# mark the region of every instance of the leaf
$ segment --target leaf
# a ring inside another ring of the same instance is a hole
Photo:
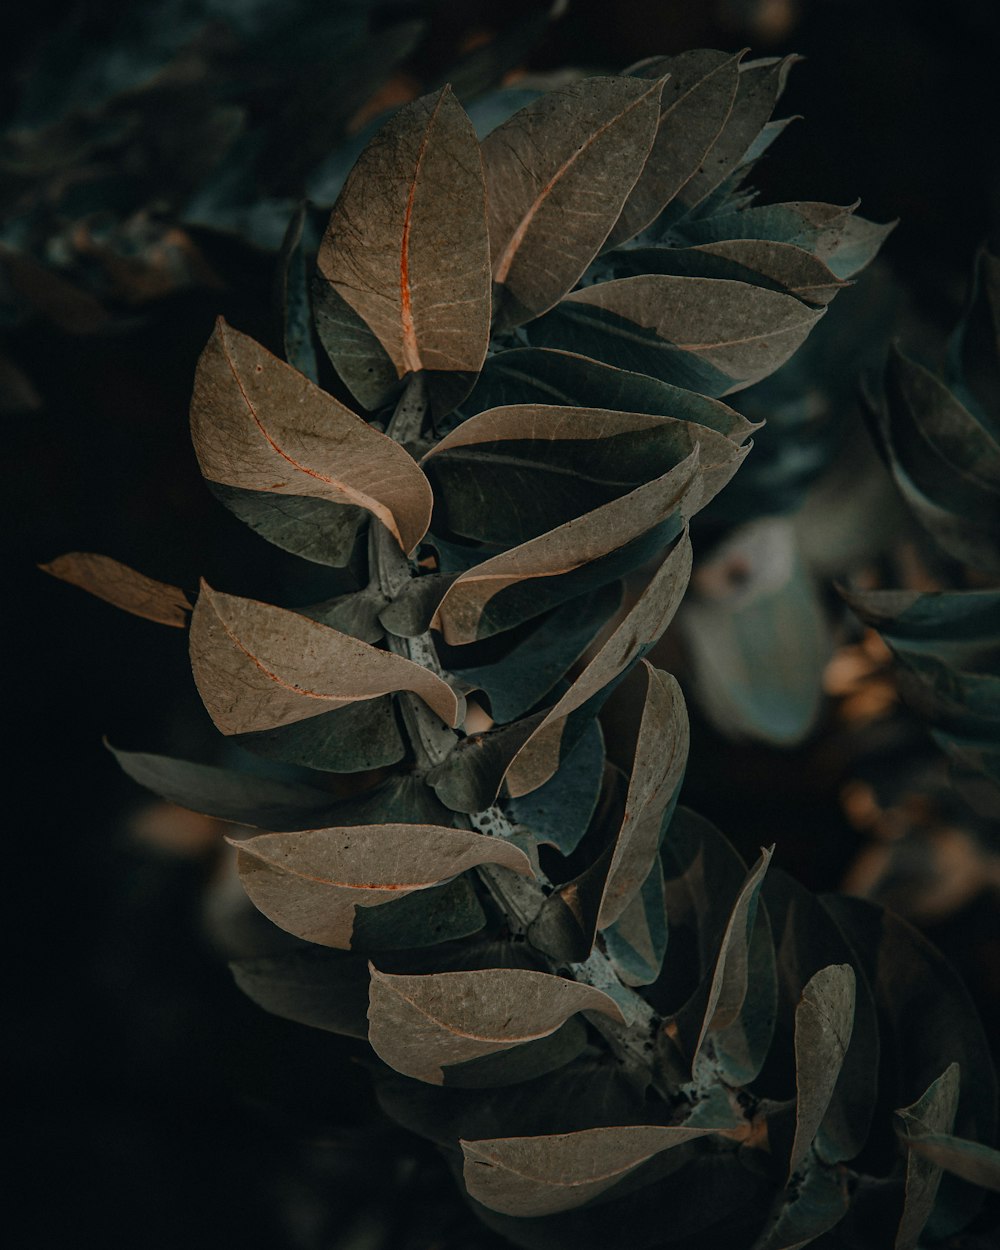
[[[907,1153],[904,1207],[895,1241],[895,1250],[915,1250],[934,1207],[941,1178],[941,1169],[922,1155],[911,1150]],[[949,1134],[954,1123],[958,1104],[960,1079],[958,1063],[952,1063],[928,1088],[919,1100],[897,1113],[905,1128],[908,1137],[926,1132]]]
[[[322,823],[336,805],[335,796],[308,786],[161,755],[119,750],[106,744],[124,772],[136,782],[171,802],[220,819],[267,828],[310,828]]]
[[[390,634],[403,638],[415,638],[427,632],[436,607],[445,591],[454,579],[454,575],[432,573],[408,579],[394,598],[379,611],[378,620]]]
[[[283,550],[307,560],[334,567],[344,567],[350,562],[360,533],[367,519],[364,509],[309,497],[272,494],[265,491],[250,491],[209,481],[209,490],[228,510],[262,538]]]
[[[564,351],[531,347],[504,350],[489,357],[463,409],[470,414],[512,404],[556,404],[576,407],[589,406],[688,420],[719,432],[740,445],[756,427],[743,416],[721,402],[639,373],[635,373]]]
[[[793,296],[728,279],[647,274],[599,283],[570,293],[551,312],[528,329],[532,344],[587,354],[616,367],[634,370],[715,398],[757,383],[782,365],[804,341],[824,310],[809,308]]]
[[[800,247],[788,243],[751,239],[734,239],[687,248],[671,247],[636,247],[612,258],[616,277],[644,274],[663,274],[699,278],[736,280],[791,295],[812,306],[826,305],[848,284],[833,273],[823,260]]]
[[[981,1143],[968,1141],[942,1133],[922,1132],[918,1135],[906,1137],[906,1141],[911,1157],[914,1153],[931,1165],[945,1170],[974,1185],[1000,1193],[1000,1152]]]
[[[377,643],[384,637],[385,631],[379,619],[380,612],[385,609],[388,600],[375,583],[356,591],[295,609],[302,615],[368,643]],[[411,579],[406,585],[414,585],[417,579]]]
[[[678,619],[690,661],[697,699],[706,716],[719,731],[731,737],[748,736],[784,746],[800,742],[811,730],[822,707],[822,670],[833,648],[825,613],[798,551],[794,528],[787,518],[770,516],[734,530],[702,565]]]
[[[574,598],[517,632],[514,644],[497,660],[477,665],[464,662],[466,651],[457,651],[458,660],[449,662],[442,658],[450,672],[483,691],[489,699],[491,713],[496,723],[507,723],[533,709],[553,688],[592,643],[594,639],[620,606],[621,586],[612,583]]]
[[[472,832],[431,825],[384,824],[308,830],[303,832],[264,834],[237,842],[239,875],[247,894],[260,911],[285,931],[317,944],[350,949],[357,908],[373,908],[444,882],[481,863],[498,863],[522,875],[531,875],[530,865],[524,853],[508,843]]]
[[[849,963],[827,966],[815,973],[805,986],[795,1014],[795,1049],[797,1094],[795,1132],[788,1169],[789,1179],[802,1168],[830,1105],[851,1040],[855,1008],[855,974]]]
[[[850,1200],[844,1176],[836,1170],[825,1167],[813,1156],[806,1163],[804,1175],[791,1187],[781,1195],[774,1217],[751,1250],[800,1250],[837,1225],[849,1210]]]
[[[314,383],[318,383],[317,360],[312,335],[312,313],[309,295],[306,255],[315,252],[317,244],[308,202],[302,202],[290,219],[278,257],[277,275],[285,357],[289,364]]]
[[[309,947],[267,957],[237,960],[229,965],[239,988],[259,1006],[272,1014],[315,1028],[362,1039],[367,1036],[366,1012],[368,995],[369,974],[364,958],[318,947]]]
[[[670,418],[602,409],[541,405],[519,405],[492,409],[470,418],[440,441],[420,462],[436,495],[435,528],[489,544],[515,544],[529,541],[664,474],[698,447],[703,489],[699,507],[708,502],[733,475],[745,456],[728,438],[699,425]]]
[[[388,357],[397,379],[425,372],[434,411],[444,415],[468,392],[486,354],[490,322],[490,265],[484,185],[478,143],[471,123],[448,87],[405,106],[386,123],[360,156],[337,201],[319,251],[318,267],[329,289],[363,327],[354,346],[342,346],[337,336],[320,326],[321,337],[335,367],[363,406],[374,409],[387,401],[383,358]],[[376,362],[374,378],[366,363],[366,346]]]
[[[740,1084],[747,1084],[758,1072],[766,1053],[747,1055],[748,1066],[737,1074],[727,1069],[728,1056],[720,1043],[720,1034],[740,1021],[750,988],[750,973],[752,962],[752,947],[760,888],[774,850],[765,849],[747,878],[734,906],[722,940],[711,981],[700,1033],[694,1049],[692,1065],[695,1077],[704,1083],[710,1070],[718,1066],[725,1075]]]
[[[668,77],[660,101],[660,116],[656,136],[642,173],[629,195],[604,248],[615,248],[632,238],[652,222],[691,179],[695,177],[731,114],[739,83],[739,58],[711,50],[694,50],[669,58],[654,58],[626,71],[646,79]]]
[[[196,684],[215,725],[225,734],[242,734],[281,727],[360,701],[403,690],[413,691],[452,727],[460,722],[461,712],[456,695],[446,683],[426,669],[399,656],[385,652],[286,609],[214,591],[204,583],[191,620],[191,658]]]
[[[432,503],[429,485],[408,453],[393,440],[381,434],[301,374],[266,351],[252,339],[230,328],[221,318],[198,363],[191,409],[192,434],[202,473],[210,482],[241,490],[321,500],[328,504],[353,505],[373,514],[386,527],[406,553],[411,552],[427,530]]]
[[[596,1011],[621,1021],[620,1011],[611,999],[592,987],[545,973],[516,969],[494,969],[413,976],[388,974],[371,967],[369,1018],[369,1042],[380,1058],[401,1073],[432,1084],[443,1084],[447,1067],[520,1045],[552,1033],[578,1011]]]
[[[689,537],[685,531],[661,563],[632,607],[565,693],[547,712],[531,736],[513,757],[505,776],[508,791],[514,799],[537,789],[555,774],[562,758],[563,740],[571,717],[576,713],[582,714],[588,704],[649,650],[661,636],[674,616],[684,594],[690,574],[692,554]]]
[[[618,921],[641,891],[657,859],[662,832],[683,777],[688,748],[688,727],[682,694],[674,679],[644,662],[630,685],[642,689],[642,694],[629,694],[629,703],[638,712],[631,730],[629,779],[623,817],[613,837],[599,857],[585,871],[550,895],[528,933],[533,944],[553,957],[569,961],[583,961],[590,955],[597,929],[605,929]]]
[[[492,272],[496,291],[494,332],[509,329],[548,310],[576,283],[607,237],[643,167],[656,132],[662,83],[619,77],[593,77],[550,91],[526,106],[487,136],[482,146],[486,182]]]
[[[184,628],[187,623],[187,613],[193,610],[187,596],[180,589],[152,579],[109,557],[94,553],[70,552],[38,566],[41,570],[82,589],[115,606],[133,614],[161,624]]]
[[[603,737],[598,719],[594,718],[581,733],[577,742],[561,760],[558,770],[549,781],[528,794],[508,800],[505,807],[512,820],[527,829],[537,842],[554,846],[562,855],[569,855],[577,846],[588,828],[600,795],[605,754]]]
[[[712,1128],[665,1127],[654,1124],[587,1129],[577,1132],[534,1137],[514,1137],[461,1142],[464,1158],[464,1179],[470,1196],[490,1209],[520,1217],[548,1215],[576,1208],[601,1194],[655,1155],[715,1132]]]
[[[572,597],[584,587],[605,584],[625,571],[610,560],[603,566],[609,574],[596,581],[593,566],[603,558],[622,553],[632,543],[667,523],[674,532],[664,534],[661,541],[665,547],[681,528],[692,499],[701,490],[697,449],[692,455],[657,479],[519,546],[482,562],[458,577],[443,597],[432,623],[453,646],[495,634]]]
[[[638,892],[633,897],[615,922],[603,930],[602,937],[605,952],[623,982],[631,986],[647,985],[656,980],[660,972],[667,947],[668,925],[664,899],[664,882],[661,862],[658,855]]]
[[[389,766],[403,759],[406,749],[397,721],[393,696],[385,695],[376,698],[349,703],[290,724],[237,735],[233,740],[239,746],[259,756],[322,772],[353,773]]]

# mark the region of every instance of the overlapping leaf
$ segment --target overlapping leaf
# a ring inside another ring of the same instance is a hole
[[[895,1241],[895,1250],[915,1250],[934,1207],[941,1180],[941,1168],[917,1152],[910,1150],[907,1155],[904,1207]],[[949,1134],[954,1123],[958,1104],[960,1077],[959,1066],[953,1062],[928,1088],[916,1102],[898,1112],[908,1137],[924,1134]]]
[[[380,130],[354,166],[334,209],[317,258],[326,296],[317,328],[337,371],[364,407],[375,408],[386,402],[398,380],[416,372],[427,375],[433,408],[446,413],[468,390],[486,354],[490,320],[489,240],[487,234],[485,191],[478,144],[471,122],[448,88],[407,105]]]
[[[292,508],[302,496],[326,506],[334,515],[331,526],[344,526],[344,505],[364,510],[379,520],[407,553],[420,541],[430,520],[431,495],[428,483],[408,453],[292,368],[220,320],[199,361],[191,409],[192,433],[202,472],[210,482],[239,492],[240,502],[268,507],[276,519],[255,525],[268,537],[281,520],[288,525],[285,497],[291,497]],[[329,553],[328,563],[346,563],[355,526],[345,554],[342,540]],[[280,544],[295,550],[297,544],[285,534]]]
[[[822,313],[789,294],[730,279],[645,274],[598,283],[568,294],[554,310],[528,328],[532,344],[594,356],[607,364],[647,374],[711,397],[724,396],[760,380],[783,364],[802,343]]]
[[[192,607],[183,590],[150,578],[112,558],[95,553],[69,552],[40,567],[44,572],[78,587],[123,610],[157,623],[184,628]]]
[[[508,329],[548,310],[575,284],[608,236],[642,170],[656,132],[662,83],[624,77],[591,78],[557,89],[532,102],[488,135],[482,146],[489,208],[489,231],[493,281],[497,289],[495,329]]]
[[[401,1073],[432,1084],[446,1083],[447,1069],[551,1035],[578,1011],[595,1011],[621,1021],[620,1010],[607,995],[586,985],[535,971],[499,968],[470,972],[454,972],[414,976],[383,973],[372,968],[369,1011],[369,1041],[380,1058]]]
[[[410,690],[419,695],[446,722],[455,726],[461,717],[457,697],[450,687],[427,669],[282,608],[217,592],[204,585],[191,620],[191,656],[196,685],[218,729],[229,735],[277,728],[400,690]]]
[[[471,832],[432,825],[382,824],[308,830],[300,833],[265,833],[237,843],[239,876],[252,902],[277,925],[299,937],[321,945],[350,949],[357,908],[377,907],[448,880],[481,863],[497,863],[523,875],[532,874],[526,855],[512,844]]]

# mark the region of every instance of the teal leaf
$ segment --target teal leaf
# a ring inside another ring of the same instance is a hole
[[[826,1167],[813,1156],[808,1160],[804,1173],[780,1195],[772,1216],[751,1250],[800,1250],[834,1227],[847,1213],[850,1201],[844,1176],[836,1170]]]
[[[313,319],[309,291],[309,269],[319,241],[318,234],[313,228],[309,203],[302,202],[290,220],[278,257],[278,292],[285,357],[289,363],[313,382],[318,384],[317,359],[312,334]]]
[[[403,759],[405,746],[396,721],[393,696],[385,695],[373,699],[355,702],[287,725],[237,735],[232,739],[237,745],[265,757],[326,772],[350,773],[391,765]]]
[[[601,931],[605,952],[624,983],[633,986],[648,985],[657,979],[667,950],[668,928],[664,897],[664,884],[661,860],[657,857],[639,891],[630,901],[618,919]]]
[[[368,517],[362,508],[308,497],[279,495],[263,491],[252,491],[209,481],[210,491],[230,512],[264,539],[283,550],[316,563],[342,568],[349,563],[359,534]]]
[[[366,959],[351,953],[313,946],[268,957],[237,960],[229,966],[240,989],[259,1006],[272,1014],[315,1028],[362,1039],[367,1037],[367,1013],[369,976]]]
[[[556,772],[544,785],[528,793],[506,801],[506,809],[513,821],[526,828],[537,842],[553,846],[563,855],[571,854],[584,836],[596,809],[601,790],[605,755],[603,738],[599,721],[594,717],[580,734],[578,739],[562,759]]]

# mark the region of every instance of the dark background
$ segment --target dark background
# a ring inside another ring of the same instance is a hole
[[[11,922],[6,966],[12,1144],[23,1174],[10,1193],[36,1245],[101,1237],[107,1245],[292,1248],[403,1245],[408,1221],[414,1247],[493,1245],[463,1213],[432,1153],[376,1120],[366,1075],[348,1045],[265,1016],[236,990],[203,922],[202,898],[216,866],[196,828],[188,845],[135,836],[135,816],[149,798],[122,775],[100,743],[104,733],[116,744],[194,755],[211,730],[193,692],[183,634],[125,616],[44,576],[33,566],[69,549],[104,551],[168,582],[193,589],[198,579],[267,582],[270,556],[207,495],[189,447],[186,408],[195,361],[219,311],[250,332],[267,332],[268,273],[236,263],[230,292],[173,297],[122,334],[81,340],[37,325],[18,331],[17,347],[42,391],[43,409],[7,421],[3,487],[7,582],[4,651],[8,690],[6,912]],[[574,0],[528,63],[534,70],[574,64],[619,68],[643,56],[703,46],[803,53],[780,111],[804,115],[781,139],[756,179],[769,197],[853,202],[874,220],[901,219],[885,253],[921,316],[944,333],[956,316],[976,248],[997,224],[1000,20],[994,0],[807,0],[788,4]],[[832,798],[835,780],[810,774],[808,750],[787,758],[759,749],[732,772],[719,804],[739,812],[747,843],[773,840],[775,813],[783,812],[778,854],[815,888],[834,888],[854,848],[846,826],[818,860],[810,850],[810,813]],[[987,899],[934,935],[957,960],[996,1039],[1000,993],[1000,950],[995,905]],[[5,13],[5,69],[0,106],[11,109],[40,43],[78,11],[73,4],[38,0]],[[441,5],[442,41],[452,24],[497,22],[514,5]],[[117,18],[121,7],[89,3],[85,18],[97,32]],[[970,935],[997,958],[961,963]]]

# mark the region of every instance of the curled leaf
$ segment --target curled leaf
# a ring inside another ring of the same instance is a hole
[[[158,623],[183,628],[187,623],[187,614],[193,609],[183,590],[150,578],[109,557],[95,553],[71,552],[39,566],[42,571],[78,587],[115,606],[133,614]]]
[[[597,1011],[621,1022],[621,1011],[608,996],[590,986],[541,972],[503,968],[422,975],[392,975],[370,968],[369,1041],[380,1058],[401,1073],[432,1084],[446,1083],[447,1068],[537,1040],[554,1032],[577,1011]]]
[[[444,882],[482,863],[500,864],[522,875],[532,875],[526,855],[511,844],[473,832],[432,825],[382,824],[309,830],[296,833],[267,833],[237,842],[239,876],[254,905],[280,927],[302,939],[322,945],[349,950],[358,907],[372,908]]]
[[[198,363],[191,409],[192,436],[202,473],[212,484],[273,496],[302,497],[361,508],[380,520],[407,554],[415,548],[429,524],[432,501],[429,483],[406,451],[247,336],[230,328],[221,317]]]
[[[904,1207],[895,1241],[895,1250],[915,1250],[934,1207],[943,1170],[932,1159],[911,1150],[907,1156]],[[949,1134],[954,1124],[959,1101],[960,1071],[958,1063],[951,1063],[916,1102],[897,1112],[907,1139],[925,1134]]]
[[[372,646],[286,609],[218,592],[203,584],[192,618],[190,645],[192,666],[197,687],[214,722],[224,734],[242,734],[289,725],[355,703],[406,689],[418,694],[448,725],[457,725],[462,717],[457,696],[443,680],[418,664]]]

